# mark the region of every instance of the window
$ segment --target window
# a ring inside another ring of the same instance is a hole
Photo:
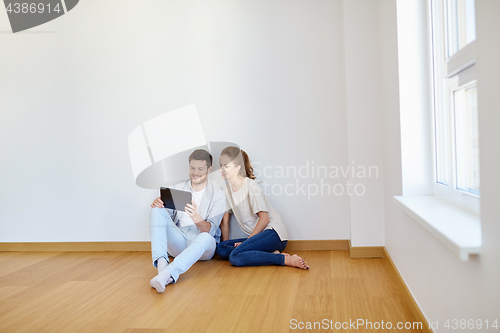
[[[448,58],[452,56],[465,46],[475,40],[476,35],[475,32],[475,5],[474,0],[446,0],[446,17],[447,27],[446,31],[448,44],[447,54]]]
[[[480,254],[482,245],[481,226],[479,211],[480,188],[478,126],[478,104],[479,92],[482,82],[477,82],[475,59],[475,35],[474,0],[437,0],[417,1],[397,0],[398,28],[398,54],[400,101],[401,149],[403,195],[394,197],[394,203],[462,260],[467,261],[471,255]]]
[[[479,214],[480,177],[479,166],[478,111],[477,105],[478,93],[475,69],[475,5],[474,0],[430,0],[431,10],[432,70],[433,110],[434,176],[433,191],[435,195],[474,212]]]

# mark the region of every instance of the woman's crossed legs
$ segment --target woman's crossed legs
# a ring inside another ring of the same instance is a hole
[[[260,233],[249,238],[244,238],[236,239],[220,242],[217,246],[217,253],[221,258],[229,260],[232,265],[240,267],[247,266],[278,265],[285,265],[305,269],[309,268],[299,256],[295,255],[291,256],[285,253],[280,253],[287,246],[287,241],[282,241],[274,229],[266,229]],[[234,245],[241,242],[236,248]]]

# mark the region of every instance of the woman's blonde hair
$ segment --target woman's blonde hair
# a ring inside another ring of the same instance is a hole
[[[221,153],[221,155],[225,155],[231,158],[232,162],[236,165],[238,165],[241,167],[239,171],[240,175],[247,177],[251,179],[256,179],[256,177],[253,173],[253,168],[251,164],[248,156],[246,152],[239,148],[234,146],[227,146]]]

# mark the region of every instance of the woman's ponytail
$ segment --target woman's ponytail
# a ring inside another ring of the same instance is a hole
[[[242,155],[246,174],[246,178],[247,177],[251,179],[256,179],[256,177],[253,173],[253,167],[252,167],[248,156],[246,152],[242,150],[241,151]]]

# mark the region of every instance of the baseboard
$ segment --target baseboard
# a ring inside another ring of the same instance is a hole
[[[151,245],[149,241],[121,241],[117,242],[8,242],[0,243],[0,251],[58,251],[62,252],[67,251],[151,251]],[[289,240],[285,251],[324,250],[349,250],[348,240]]]
[[[350,258],[383,258],[384,256],[384,248],[383,246],[377,247],[352,247],[350,239],[348,242],[349,248]]]
[[[348,240],[289,240],[286,247],[285,251],[288,252],[296,251],[317,250],[323,250],[327,251],[338,250],[349,250]]]
[[[0,243],[0,251],[58,251],[62,252],[67,251],[151,251],[151,246],[149,241],[119,241],[115,242],[110,241],[106,242],[8,242]],[[349,240],[289,240],[286,248],[286,252],[314,250],[324,250],[328,251],[335,250],[350,250],[350,258],[380,258],[384,257],[383,247],[352,247]]]
[[[60,252],[71,251],[151,251],[151,246],[149,241],[119,241],[115,242],[12,242],[0,243],[0,251],[56,251]]]
[[[408,306],[413,316],[417,322],[422,322],[423,327],[421,332],[426,333],[434,333],[429,327],[428,322],[420,309],[417,304],[404,280],[385,247],[383,247],[384,256],[388,261],[392,268],[392,272],[394,279],[401,294],[405,302]]]

